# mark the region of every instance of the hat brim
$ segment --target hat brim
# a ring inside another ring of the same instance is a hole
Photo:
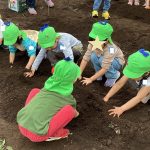
[[[9,46],[14,45],[16,42],[18,37],[16,38],[15,38],[11,40],[5,40],[5,37],[4,40],[4,45]]]
[[[92,32],[90,32],[89,35],[90,38],[96,39],[97,36],[98,36],[100,41],[104,41],[104,40],[108,39],[108,40],[112,45],[113,43],[113,42],[111,38],[111,37],[106,38],[108,37],[106,37],[96,35]]]
[[[133,79],[139,78],[143,76],[142,75],[145,73],[139,73],[141,72],[136,73],[129,70],[127,66],[126,66],[123,71],[123,74],[127,77]]]
[[[49,42],[50,43],[43,44],[39,42],[40,47],[42,48],[46,48],[53,47],[55,44],[56,38],[60,36],[60,34],[58,33],[56,33],[56,36],[54,40]]]

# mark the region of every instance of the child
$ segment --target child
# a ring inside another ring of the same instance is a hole
[[[0,45],[2,45],[3,37],[2,31],[5,30],[3,28],[4,24],[3,20],[1,18],[1,14],[0,17]]]
[[[37,13],[35,9],[35,4],[36,0],[26,0],[26,2],[29,8],[28,9],[29,13],[33,15],[36,15]],[[54,7],[54,3],[50,0],[44,0],[45,2],[48,6],[49,7]]]
[[[44,88],[40,89],[42,90],[37,89],[33,89],[30,93],[26,101],[25,107],[20,110],[17,115],[17,121],[19,125],[20,132],[26,137],[30,139],[31,141],[35,142],[50,141],[62,138],[68,137],[69,133],[69,130],[64,128],[71,120],[79,115],[79,114],[76,109],[76,102],[74,98],[71,94],[73,90],[73,85],[74,83],[80,75],[80,69],[71,59],[67,58],[66,60],[62,60],[57,63],[55,67],[55,70],[53,76],[48,79],[45,83]]]
[[[139,4],[139,0],[129,0],[128,3],[129,5],[133,5],[134,2],[134,5],[138,6]]]
[[[29,70],[31,67],[33,62],[34,62],[36,55],[37,43],[29,38],[28,38],[26,33],[24,31],[20,30],[19,29],[16,25],[10,22],[5,23],[6,27],[5,26],[5,31],[3,32],[4,40],[4,45],[10,46],[9,47],[10,54],[9,58],[10,68],[12,68],[14,63],[15,58],[15,54],[17,50],[17,49],[21,51],[27,51],[29,57],[30,57],[28,62],[25,68],[27,70]]]
[[[150,0],[145,0],[145,4],[142,6],[145,6],[145,9],[150,9]]]
[[[1,16],[0,14],[0,47],[3,43],[3,33],[1,33],[5,30],[5,26]]]
[[[104,17],[106,19],[110,19],[110,15],[109,15],[108,11],[110,8],[110,4],[111,0],[104,0],[104,3],[102,17]],[[92,17],[96,17],[97,19],[98,15],[98,11],[102,2],[102,0],[94,0],[93,9],[92,13]]]
[[[46,56],[49,60],[51,63],[52,69],[53,71],[53,68],[57,62],[65,57],[70,57],[76,64],[81,56],[81,54],[83,47],[82,42],[77,39],[73,36],[67,33],[56,33],[54,28],[47,25],[44,25],[41,29],[38,36],[38,43],[41,47],[42,48],[38,55],[37,56],[33,64],[30,72],[25,73],[26,78],[27,77],[31,77],[34,76],[35,71],[37,70],[40,64],[45,57]]]
[[[150,76],[147,76],[147,74],[150,70],[150,52],[143,49],[140,49],[140,50],[133,54],[129,56],[127,65],[126,66],[123,71],[123,77],[115,84],[104,98],[105,103],[106,102],[115,94],[126,84],[129,79],[131,79],[135,81],[141,81],[139,82],[143,84],[138,92],[136,96],[131,99],[126,103],[123,105],[119,107],[115,107],[114,109],[109,109],[110,115],[116,116],[117,115],[118,117],[124,112],[132,108],[142,101],[145,103],[150,99]]]
[[[104,21],[99,21],[101,22],[94,23],[91,31],[89,34],[89,36],[92,40],[95,39],[97,40],[95,42],[91,41],[93,42],[90,41],[86,52],[84,56],[83,57],[81,64],[80,63],[81,72],[83,72],[89,61],[91,59],[93,65],[96,72],[92,77],[88,78],[84,78],[81,82],[86,85],[91,84],[93,81],[98,80],[102,80],[102,77],[104,74],[107,79],[105,83],[106,88],[107,87],[111,87],[115,84],[116,80],[120,77],[120,73],[119,70],[121,69],[125,62],[123,53],[122,52],[119,47],[116,46],[112,41],[111,37],[113,30],[112,26],[108,23]],[[102,43],[102,45],[98,45],[96,48],[94,44],[96,42]]]

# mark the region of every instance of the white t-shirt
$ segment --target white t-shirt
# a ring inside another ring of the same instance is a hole
[[[4,38],[3,37],[2,31],[4,30],[3,26],[4,28],[4,21],[3,23],[2,19],[0,19],[0,38]]]

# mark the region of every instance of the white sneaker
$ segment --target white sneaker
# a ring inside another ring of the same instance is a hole
[[[31,15],[37,15],[37,13],[35,9],[33,8],[29,8],[28,11]]]
[[[134,4],[135,6],[139,6],[140,5],[139,2],[135,2]]]
[[[46,4],[50,7],[54,7],[54,3],[50,0],[45,0]]]
[[[127,2],[129,3],[127,4],[132,6],[134,4],[131,2]]]
[[[62,139],[69,137],[67,136],[63,137],[50,137],[45,141],[49,142]]]
[[[62,138],[60,137],[49,137],[46,141],[48,142],[58,140]]]
[[[116,82],[120,76],[120,72],[118,70],[117,74],[117,78],[115,79],[107,79],[104,86],[108,87],[112,87]]]

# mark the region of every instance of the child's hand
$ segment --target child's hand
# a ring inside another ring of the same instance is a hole
[[[34,72],[32,71],[28,72],[25,72],[24,75],[26,77],[33,77],[34,76]]]
[[[85,84],[86,85],[90,84],[94,81],[91,80],[91,78],[82,77],[85,78],[81,81],[83,85]]]
[[[78,80],[81,80],[82,78],[82,76],[78,77]]]
[[[109,115],[113,115],[114,118],[117,114],[118,118],[119,118],[122,113],[124,112],[122,108],[123,107],[114,107],[114,109],[111,109],[107,111],[110,112]]]
[[[109,98],[107,98],[106,96],[103,98],[104,102],[108,102]]]

